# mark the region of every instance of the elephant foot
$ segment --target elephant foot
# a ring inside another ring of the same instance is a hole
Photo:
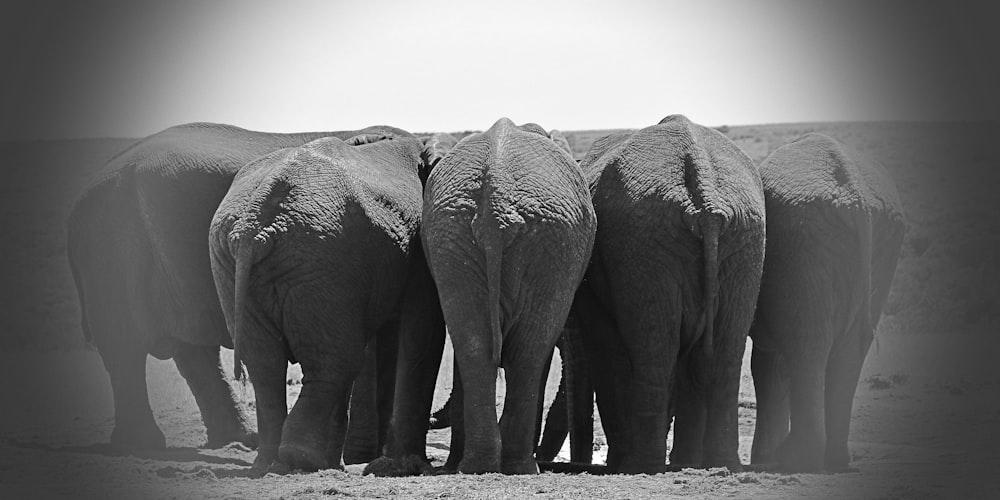
[[[378,454],[373,452],[365,451],[360,452],[345,450],[343,456],[344,463],[348,465],[365,463],[369,463],[380,458]]]
[[[511,462],[504,462],[501,467],[501,473],[509,475],[538,474],[539,469],[535,459],[530,459]]]
[[[466,474],[473,474],[496,473],[501,472],[501,466],[499,457],[493,456],[478,456],[467,453],[458,465],[457,469],[459,473]]]
[[[413,455],[408,455],[398,459],[386,457],[380,457],[370,462],[363,471],[363,475],[373,475],[377,477],[403,477],[410,476],[431,475],[435,472],[434,469],[426,459]]]
[[[824,469],[828,471],[835,472],[845,471],[848,472],[853,471],[849,466],[849,456],[846,443],[839,445],[832,445],[828,442],[826,446],[824,461]]]
[[[451,426],[450,417],[450,405],[446,404],[443,408],[432,414],[429,419],[429,429],[432,430],[447,428]]]
[[[115,448],[123,450],[161,450],[166,448],[165,438],[161,430],[157,427],[155,423],[151,423],[144,425],[116,425],[111,435],[111,445]]]
[[[259,453],[247,475],[248,478],[253,479],[258,479],[266,475],[270,470],[273,462],[273,458],[262,457]]]
[[[737,455],[729,458],[715,458],[713,457],[705,458],[702,463],[702,467],[707,469],[723,467],[734,473],[744,471],[743,465]]]
[[[668,472],[668,466],[664,461],[660,460],[654,462],[648,461],[633,460],[626,458],[618,466],[616,472],[622,474],[658,474]]]
[[[216,449],[224,447],[232,443],[239,443],[252,450],[256,449],[259,444],[259,438],[257,432],[242,430],[223,433],[209,433],[207,441],[202,447],[206,449]]]
[[[440,467],[434,467],[431,475],[451,475],[458,474],[457,467],[440,466]]]
[[[789,472],[817,472],[823,469],[824,462],[823,451],[824,446],[822,442],[808,443],[798,439],[794,439],[790,436],[776,451],[775,455],[783,470]]]
[[[272,466],[272,472],[277,472],[276,467],[280,467],[283,471],[287,469],[285,473],[293,471],[313,472],[323,469],[335,469],[344,470],[343,464],[338,460],[334,463],[317,450],[313,448],[282,444],[279,449],[277,462]]]
[[[743,467],[745,472],[756,472],[779,473],[782,471],[781,465],[775,462],[769,462],[765,463],[759,462],[752,462],[751,464]]]
[[[831,451],[831,449],[828,445],[824,466],[824,470],[833,473],[848,473],[859,472],[859,469],[849,466],[849,462],[848,453],[845,446],[837,451]]]

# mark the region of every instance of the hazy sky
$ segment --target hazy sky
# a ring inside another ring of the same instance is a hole
[[[444,1],[355,1],[163,2],[154,6],[115,1],[90,7],[32,2],[29,7],[4,7],[4,56],[17,70],[3,80],[0,104],[6,109],[2,137],[144,136],[175,124],[196,121],[224,122],[258,130],[283,131],[354,129],[372,124],[389,124],[414,131],[485,129],[501,116],[563,130],[645,126],[675,112],[707,125],[865,119],[997,118],[997,106],[978,98],[998,88],[998,80],[981,69],[996,65],[997,36],[989,33],[997,19],[968,9],[917,7],[911,2],[671,1]]]

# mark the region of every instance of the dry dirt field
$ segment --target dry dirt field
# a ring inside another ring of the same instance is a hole
[[[444,476],[392,479],[361,477],[361,465],[337,471],[248,479],[244,477],[255,453],[238,445],[213,451],[198,448],[206,437],[194,401],[172,363],[150,359],[147,368],[152,406],[170,448],[163,452],[119,456],[106,446],[113,424],[111,390],[98,353],[82,341],[75,295],[65,262],[63,221],[83,180],[130,141],[117,139],[15,143],[0,143],[0,159],[6,182],[0,184],[0,227],[5,228],[0,250],[0,498],[204,498],[449,497],[582,498],[868,498],[873,499],[1000,498],[1000,371],[996,367],[1000,354],[1000,292],[1000,214],[993,199],[1000,185],[1000,127],[989,124],[840,124],[820,123],[728,127],[722,130],[759,163],[770,151],[805,132],[822,131],[860,148],[885,164],[897,181],[909,225],[901,261],[876,341],[866,361],[856,399],[849,447],[856,472],[840,474],[727,473],[723,470],[689,470],[652,476],[600,476],[545,473],[536,477]],[[745,359],[741,403],[741,454],[747,463],[754,418],[754,396]],[[447,456],[449,430],[431,431],[427,454],[440,463]],[[578,158],[605,131],[566,132]],[[300,388],[297,367],[289,368],[288,397],[294,401]],[[439,378],[436,406],[446,399],[451,380]],[[238,389],[247,404],[253,399],[249,387]],[[548,401],[559,377],[553,371]],[[597,458],[606,450],[599,433]]]

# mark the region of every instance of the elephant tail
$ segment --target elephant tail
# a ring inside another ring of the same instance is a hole
[[[500,319],[501,262],[502,250],[501,245],[488,245],[485,253],[486,269],[486,283],[488,291],[488,301],[489,317],[492,341],[492,360],[495,366],[500,366],[502,347],[502,333]]]
[[[78,250],[72,226],[67,233],[68,247],[67,252],[69,265],[77,294],[81,316],[81,329],[85,340],[89,342],[92,338],[87,311],[87,303],[84,291],[82,276],[78,267]]]
[[[708,356],[713,355],[714,345],[714,327],[717,308],[719,286],[718,281],[719,268],[718,253],[719,236],[721,229],[720,214],[709,214],[708,218],[704,219],[701,225],[704,259],[703,316],[701,320],[703,327],[703,336],[702,343],[703,353]]]
[[[872,316],[872,250],[873,238],[872,233],[873,229],[871,212],[866,209],[856,211],[855,220],[855,226],[858,233],[859,254],[860,260],[858,283],[860,289],[861,303],[855,321],[860,327],[861,335],[859,339],[862,359],[866,354],[871,339],[874,335],[874,326],[875,320]]]
[[[254,262],[254,248],[252,240],[244,237],[235,253],[235,275],[234,294],[233,327],[232,336],[234,356],[234,378],[238,381],[242,380],[245,373],[241,360],[239,339],[245,328],[245,318],[248,312],[246,308],[246,297],[248,289],[248,279],[251,268]]]
[[[487,290],[487,305],[491,338],[491,357],[495,366],[500,366],[502,350],[501,303],[501,273],[505,234],[500,221],[494,212],[493,195],[495,189],[489,170],[487,170],[482,181],[482,201],[480,205],[480,211],[473,219],[472,224],[473,236],[483,250],[485,265],[485,283]]]

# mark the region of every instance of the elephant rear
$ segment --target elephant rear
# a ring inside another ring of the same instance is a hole
[[[598,359],[597,396],[609,442],[609,467],[624,472],[654,472],[664,470],[666,447],[663,437],[669,429],[669,403],[676,401],[676,428],[671,464],[739,468],[735,415],[741,357],[752,318],[764,253],[764,201],[759,176],[751,160],[723,135],[676,114],[639,131],[616,134],[597,141],[580,164],[589,182],[599,223],[592,264],[577,299],[588,344]]]
[[[753,375],[758,391],[758,420],[752,455],[754,463],[777,463],[794,470],[816,470],[823,467],[844,468],[848,462],[846,445],[853,397],[863,360],[870,346],[895,269],[903,234],[903,217],[895,188],[882,168],[829,137],[811,133],[775,151],[761,165],[768,210],[768,248],[754,329]]]
[[[531,456],[534,444],[524,429],[534,428],[535,401],[542,365],[547,360],[568,313],[574,291],[582,277],[592,246],[597,223],[582,174],[573,160],[537,125],[518,127],[503,118],[485,132],[465,138],[432,170],[425,191],[421,236],[456,351],[462,384],[467,390],[464,414],[469,418],[466,442],[471,442],[458,469],[468,472],[537,472]],[[496,370],[501,365],[506,368],[508,387],[503,426],[503,461],[493,405]],[[461,436],[463,423],[452,431]]]
[[[351,450],[347,426],[347,404],[352,388],[364,385],[358,376],[364,365],[374,363],[374,349],[393,357],[400,308],[420,221],[422,145],[416,138],[368,134],[347,139],[325,138],[267,155],[243,167],[213,218],[210,241],[213,272],[235,348],[237,368],[240,361],[245,363],[257,396],[257,410],[262,442],[251,474],[264,475],[272,466],[310,469],[338,467],[355,452],[377,454],[378,442],[363,450]],[[303,392],[288,414],[283,389],[286,361],[299,362],[303,372]],[[352,420],[351,429],[387,422],[386,416]],[[375,395],[355,393],[350,413],[364,407],[361,401]],[[379,362],[392,369],[396,360],[386,358]],[[380,373],[378,384],[387,383]]]

